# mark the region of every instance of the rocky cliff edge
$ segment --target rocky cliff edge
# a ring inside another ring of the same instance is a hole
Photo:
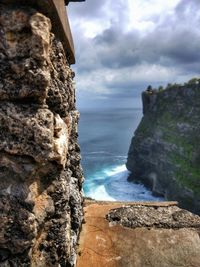
[[[199,214],[200,210],[200,137],[200,84],[198,79],[194,79],[184,85],[170,85],[164,90],[150,90],[143,92],[142,96],[143,104],[143,117],[138,127],[132,140],[128,154],[127,167],[132,173],[129,178],[132,180],[137,180],[141,181],[151,188],[154,194],[163,196],[168,200],[177,200],[180,206],[188,209]]]

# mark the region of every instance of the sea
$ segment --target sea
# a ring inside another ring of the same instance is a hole
[[[142,117],[142,110],[139,108],[132,109],[124,108],[117,109],[113,108],[112,109],[100,110],[80,110],[79,133],[79,143],[81,147],[82,163],[85,178],[84,187],[84,192],[85,196],[96,200],[119,201],[159,201],[163,199],[155,197],[152,194],[144,185],[140,183],[128,182],[127,179],[130,173],[126,168],[127,155],[131,139]]]

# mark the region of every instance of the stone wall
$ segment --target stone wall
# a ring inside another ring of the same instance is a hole
[[[25,7],[16,7],[0,5],[0,217],[0,266],[30,266],[35,267],[50,266],[74,266],[76,258],[76,248],[77,238],[82,220],[82,186],[83,176],[80,164],[80,151],[77,141],[77,126],[79,114],[75,107],[75,96],[73,79],[74,75],[65,56],[62,44],[51,31],[51,20],[33,9]]]

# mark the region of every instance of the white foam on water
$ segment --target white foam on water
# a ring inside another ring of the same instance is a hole
[[[130,173],[127,169],[125,165],[119,165],[119,166],[111,168],[106,169],[96,174],[94,179],[89,179],[91,180],[86,181],[88,190],[86,195],[96,200],[119,201],[160,201],[164,199],[152,196],[151,191],[147,189],[141,184],[137,184],[133,182],[128,182],[127,179]]]
[[[113,176],[121,173],[127,171],[128,172],[125,165],[121,165],[116,167],[115,167],[111,169],[105,170],[105,174],[106,173],[108,177],[112,177]]]
[[[96,191],[95,189],[92,193],[91,191],[86,195],[89,197],[94,198],[92,199],[103,201],[103,200],[110,201],[115,201],[116,199],[110,196],[108,196],[110,195],[106,192],[105,187],[104,185],[99,185],[101,186],[97,186]]]

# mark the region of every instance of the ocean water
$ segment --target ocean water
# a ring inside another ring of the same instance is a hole
[[[142,116],[142,109],[112,109],[110,110],[82,110],[79,123],[79,143],[81,147],[82,160],[82,164],[84,171],[85,178],[84,189],[85,196],[98,200],[139,201],[153,201],[160,200],[162,199],[152,196],[151,191],[147,190],[143,185],[127,181],[129,173],[125,165],[129,146],[134,132]]]

